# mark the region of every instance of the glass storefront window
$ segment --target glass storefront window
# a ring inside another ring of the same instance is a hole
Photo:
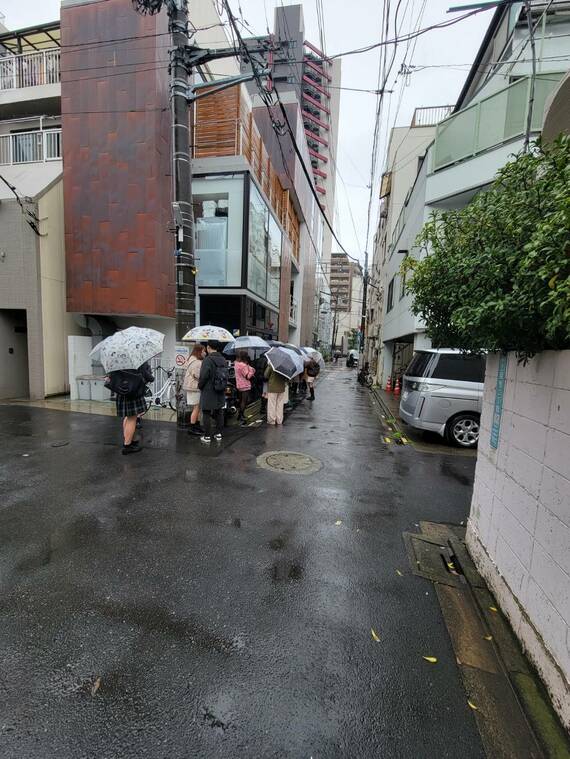
[[[241,287],[243,212],[243,176],[194,179],[192,183],[197,265],[198,271],[198,285],[202,287]]]
[[[267,298],[267,271],[269,224],[269,210],[256,187],[252,182],[250,186],[249,235],[248,288],[263,298]]]
[[[257,188],[252,181],[250,189],[249,234],[248,288],[261,297],[276,305],[279,305],[281,258],[282,234],[280,228]]]
[[[270,214],[269,227],[269,264],[268,277],[267,300],[275,305],[279,305],[280,291],[281,265],[282,245],[282,233],[275,219]]]

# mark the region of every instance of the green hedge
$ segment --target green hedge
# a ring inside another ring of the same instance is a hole
[[[479,193],[465,209],[436,212],[424,227],[416,243],[430,254],[421,260],[408,258],[401,267],[408,278],[407,290],[413,294],[413,312],[425,321],[428,334],[436,346],[454,347],[466,350],[515,350],[523,359],[545,349],[561,349],[570,347],[570,137],[566,136],[549,145],[533,144],[529,152],[518,156],[499,171],[489,190]]]

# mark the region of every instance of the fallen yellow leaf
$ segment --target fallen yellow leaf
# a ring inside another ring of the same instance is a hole
[[[423,656],[423,659],[430,663],[437,663],[437,658],[432,656]]]
[[[499,610],[495,607],[494,606],[490,606],[489,609],[491,611],[497,613],[498,611]]]
[[[494,638],[490,635],[486,636],[484,636],[484,639],[488,641],[490,641]]]
[[[371,633],[372,637],[375,642],[380,642],[380,638],[379,637],[373,628],[371,628]]]
[[[447,564],[448,568],[452,569],[453,571],[455,568],[454,563],[452,562],[448,562]]]
[[[468,704],[470,707],[472,709],[476,711],[478,710],[478,708],[474,703],[469,700],[468,699]]]
[[[550,279],[548,285],[549,289],[554,289],[556,284],[556,280],[557,280],[559,275],[557,274]]]
[[[342,524],[342,520],[337,520],[335,523],[336,527],[337,526]]]
[[[101,679],[99,676],[95,681],[91,689],[91,695],[95,697],[95,695],[99,689],[101,683]]]
[[[402,572],[400,570],[396,569],[396,571],[397,575],[401,577],[402,576],[403,576]]]

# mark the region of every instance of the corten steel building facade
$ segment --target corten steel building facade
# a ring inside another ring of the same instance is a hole
[[[133,324],[152,326],[167,333],[167,352],[174,347],[175,257],[172,229],[172,202],[167,14],[143,18],[121,0],[65,0],[62,9],[62,88],[67,277],[67,310],[94,318],[88,323],[107,323],[107,329]],[[292,192],[282,185],[253,118],[251,104],[245,88],[238,86],[197,100],[190,122],[193,150],[193,183],[199,318],[202,323],[215,323],[239,334],[251,333],[287,340],[296,324],[291,292],[291,262],[298,261],[302,231]],[[191,22],[201,29],[220,22],[213,0],[200,0],[191,10]],[[220,70],[195,73],[206,82],[212,73],[237,74],[237,62],[232,59],[222,62]],[[206,32],[197,31],[198,44],[211,46]],[[221,30],[213,30],[218,44]]]
[[[61,25],[62,51],[62,105],[67,296],[67,311],[93,315],[173,317],[175,300],[173,238],[168,226],[172,218],[171,193],[170,120],[166,14],[143,17],[135,12],[131,4],[116,0],[98,3],[87,0],[67,0],[62,4]],[[121,39],[116,45],[106,41]]]

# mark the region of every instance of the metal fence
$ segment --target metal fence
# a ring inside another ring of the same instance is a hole
[[[53,49],[20,55],[11,55],[0,58],[0,91],[11,90],[49,84],[56,84],[60,82],[60,51],[58,47]]]
[[[14,134],[0,135],[0,165],[20,164],[27,163],[48,161],[61,159],[62,155],[61,128],[50,130],[39,130]]]
[[[453,110],[454,106],[450,105],[446,105],[444,106],[420,107],[415,109],[411,126],[414,127],[426,127],[435,125],[450,115]]]

